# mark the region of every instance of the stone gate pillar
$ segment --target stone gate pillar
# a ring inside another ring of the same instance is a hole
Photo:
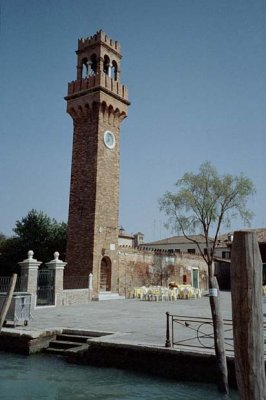
[[[55,277],[54,275],[54,277],[55,305],[58,306],[63,304],[63,287],[64,269],[67,264],[67,263],[59,259],[59,252],[55,252],[54,255],[54,259],[49,262],[45,264],[49,270],[54,270]]]
[[[21,291],[30,293],[32,296],[32,304],[34,308],[36,306],[37,296],[38,269],[41,263],[43,262],[37,261],[38,260],[33,258],[34,253],[32,250],[28,251],[28,258],[22,261],[23,262],[18,262],[18,264],[21,268]]]

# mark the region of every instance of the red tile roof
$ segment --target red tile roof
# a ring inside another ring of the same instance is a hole
[[[179,244],[187,244],[187,243],[191,244],[191,241],[186,238],[183,236],[175,236],[168,238],[153,242],[145,243],[144,242],[143,246],[147,245],[150,246],[162,245]],[[190,235],[191,238],[199,243],[201,243],[205,244],[205,239],[204,235],[200,234],[201,235]]]

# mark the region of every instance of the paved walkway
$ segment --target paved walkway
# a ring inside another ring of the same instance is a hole
[[[200,299],[190,300],[178,300],[174,302],[164,302],[142,301],[134,299],[119,300],[92,302],[86,305],[77,305],[61,307],[39,307],[32,311],[33,318],[27,327],[17,326],[17,329],[25,331],[42,331],[57,328],[68,328],[82,330],[114,332],[115,334],[111,336],[102,337],[98,340],[118,343],[122,343],[142,345],[164,346],[166,334],[166,312],[181,316],[190,316],[206,318],[211,316],[208,296]],[[230,292],[221,292],[221,301],[224,318],[231,319],[231,297]]]

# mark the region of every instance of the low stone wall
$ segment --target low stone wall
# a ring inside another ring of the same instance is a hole
[[[92,291],[89,290],[91,289],[85,288],[83,289],[68,289],[64,290],[57,296],[56,303],[57,307],[59,305],[66,306],[76,304],[87,304],[91,301],[92,297]]]
[[[177,380],[178,381],[187,381],[204,383],[216,383],[217,379],[216,370],[216,358],[214,354],[210,354],[198,353],[190,351],[179,351],[171,349],[149,347],[137,345],[118,344],[112,343],[97,343],[93,342],[85,353],[70,356],[69,361],[75,363],[79,363],[91,365],[99,367],[107,367],[131,370],[139,372]],[[236,387],[234,359],[229,357],[227,358],[229,385],[232,387]]]
[[[51,340],[55,339],[56,335],[62,331],[60,330],[49,330],[42,332],[35,332],[27,333],[21,329],[21,331],[17,330],[14,332],[5,328],[0,335],[0,350],[14,353],[27,355],[39,352],[48,347]]]
[[[90,341],[90,345],[87,351],[75,352],[68,356],[68,361],[73,363],[130,370],[172,379],[180,381],[215,383],[217,379],[216,372],[216,359],[215,355],[202,352],[198,353],[191,351],[184,351],[171,349],[160,347],[153,347],[137,345]],[[0,335],[0,350],[27,355],[41,351],[49,346],[49,342],[55,339],[57,334],[63,333],[64,329],[47,330],[43,332],[39,331],[28,333],[22,330],[14,332],[8,329],[4,329]],[[234,358],[227,357],[229,386],[236,387],[234,364]],[[103,332],[97,335],[97,332],[93,332],[93,336],[102,336]]]
[[[179,284],[191,284],[193,287],[207,290],[208,286],[207,271],[207,266],[200,256],[187,254],[177,254],[158,252],[136,248],[119,247],[117,263],[112,266],[112,292],[128,298],[133,297],[134,288],[144,286],[163,286],[168,287],[169,282],[175,282]],[[54,280],[54,288],[55,300],[53,305],[58,306],[66,306],[74,304],[87,304],[92,300],[100,300],[98,293],[99,289],[97,282],[98,276],[90,274],[87,276],[64,276],[64,268],[66,263],[59,259],[59,252],[54,252],[54,259],[46,264],[46,270],[44,270],[47,282],[42,285],[38,285],[38,279],[40,262],[33,258],[33,251],[28,251],[28,258],[18,264],[22,267],[21,278],[23,284],[21,290],[32,294],[32,305],[36,306],[36,299],[44,290],[44,297],[39,305],[51,305],[50,292],[45,294],[46,287],[51,285]]]

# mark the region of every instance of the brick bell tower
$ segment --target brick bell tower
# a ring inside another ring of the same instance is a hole
[[[80,282],[83,281],[82,287],[87,287],[89,274],[93,273],[93,286],[94,298],[98,298],[100,292],[118,292],[118,237],[119,187],[120,137],[120,124],[126,116],[129,103],[128,99],[127,88],[120,83],[120,66],[121,56],[119,43],[109,38],[103,31],[99,31],[93,36],[78,41],[77,60],[77,79],[68,84],[68,95],[64,98],[67,102],[67,111],[72,118],[74,127],[68,227],[67,250],[66,256],[67,266],[65,270],[65,288],[72,288],[80,287]]]

